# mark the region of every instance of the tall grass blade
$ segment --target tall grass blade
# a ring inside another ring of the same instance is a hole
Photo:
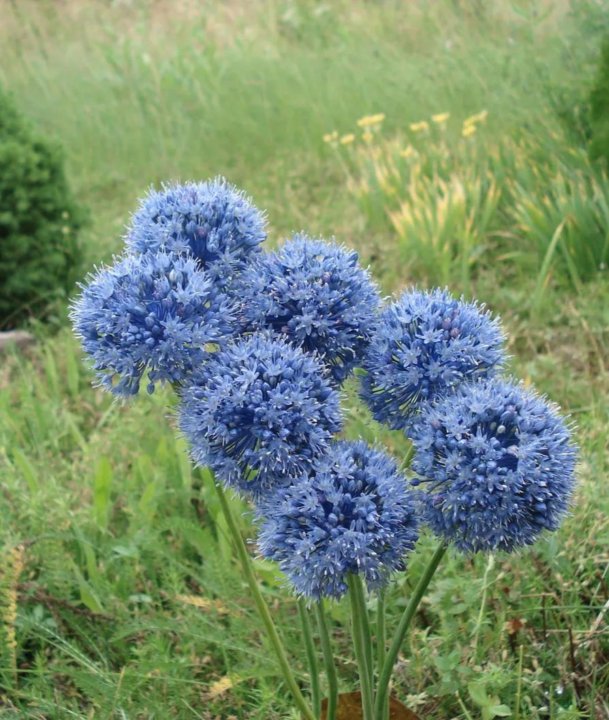
[[[530,306],[532,315],[536,316],[543,298],[552,266],[553,259],[565,225],[567,221],[566,217],[557,227],[553,235],[550,243],[546,252],[537,277],[535,288],[532,297]]]

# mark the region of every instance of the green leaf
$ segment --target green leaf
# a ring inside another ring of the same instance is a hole
[[[532,296],[531,307],[533,314],[537,313],[547,284],[552,264],[554,254],[557,248],[566,222],[566,217],[556,228],[546,251],[540,270],[538,274],[535,288]]]
[[[108,524],[110,504],[111,488],[113,476],[112,466],[106,457],[102,457],[98,462],[94,476],[93,503],[94,518],[97,525],[101,528],[105,530]]]
[[[444,673],[449,672],[455,669],[459,664],[460,660],[459,653],[453,652],[448,655],[443,656],[439,656],[435,658],[434,662],[439,671]]]
[[[91,587],[82,576],[83,575],[78,574],[80,597],[83,604],[92,611],[96,613],[104,614],[104,608],[96,594]]]
[[[66,365],[66,380],[69,393],[73,399],[79,395],[79,386],[80,374],[79,363],[75,353],[73,345],[67,344],[64,357]]]
[[[187,443],[181,438],[177,438],[175,442],[175,449],[182,481],[183,487],[187,489],[191,488],[192,484],[192,467],[188,455]]]
[[[483,682],[473,682],[468,684],[468,691],[473,701],[481,708],[488,707],[492,702],[487,693],[485,683]]]
[[[210,527],[201,527],[195,523],[177,516],[173,516],[164,522],[161,527],[170,531],[181,538],[188,543],[204,558],[211,553],[217,553],[218,549],[218,543]]]
[[[493,715],[495,717],[510,717],[512,714],[511,709],[507,706],[503,704],[498,705],[494,705],[489,708],[489,710]]]
[[[12,460],[23,476],[31,493],[33,494],[38,492],[39,488],[38,476],[33,466],[27,457],[19,448],[15,447],[12,452]]]
[[[147,484],[138,502],[138,508],[142,517],[147,523],[151,523],[156,515],[157,505],[157,483],[153,480]]]
[[[52,353],[47,347],[44,352],[45,359],[44,364],[45,373],[48,387],[51,392],[51,397],[58,400],[61,396],[56,362]]]

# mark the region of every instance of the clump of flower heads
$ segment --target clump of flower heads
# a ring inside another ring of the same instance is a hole
[[[416,290],[408,291],[383,311],[372,339],[365,354],[363,366],[366,372],[362,379],[362,397],[371,409],[375,418],[395,429],[407,430],[413,418],[425,404],[432,402],[461,383],[491,374],[504,362],[504,337],[499,324],[477,304],[455,299],[446,291],[437,289],[430,292]]]
[[[312,463],[328,446],[333,435],[341,429],[342,423],[338,394],[329,384],[317,359],[304,353],[281,339],[257,333],[229,345],[201,366],[191,385],[183,393],[180,415],[180,427],[190,442],[193,460],[198,464],[210,466],[223,483],[257,497],[277,484],[298,476],[309,469]]]
[[[234,309],[225,296],[218,293],[210,278],[199,271],[193,258],[174,256],[162,252],[139,257],[126,256],[110,267],[102,268],[90,277],[80,298],[73,304],[71,315],[76,333],[80,338],[84,349],[92,359],[101,385],[115,394],[125,396],[137,394],[144,372],[148,371],[148,390],[152,393],[156,382],[183,383],[204,360],[207,345],[220,343],[234,332]]]
[[[482,306],[452,297],[446,290],[409,291],[379,313],[379,293],[368,272],[359,266],[356,252],[298,233],[277,252],[264,253],[265,219],[245,195],[220,178],[209,182],[167,186],[147,194],[135,215],[127,238],[128,254],[93,274],[72,309],[73,325],[93,363],[101,385],[117,395],[135,395],[146,375],[150,393],[158,382],[170,382],[179,396],[179,426],[189,442],[194,463],[211,467],[219,481],[254,500],[261,524],[260,546],[264,556],[278,562],[299,595],[314,599],[344,595],[349,574],[359,574],[371,589],[383,587],[392,572],[400,570],[418,538],[418,519],[444,540],[465,552],[511,550],[533,543],[544,530],[555,530],[568,509],[573,490],[575,455],[568,428],[553,406],[520,385],[494,377],[504,362],[504,337],[499,325]],[[388,455],[363,443],[336,440],[343,424],[338,392],[341,384],[357,366],[363,368],[361,395],[379,421],[406,432],[414,444],[414,491]]]
[[[131,226],[126,238],[129,251],[136,253],[155,252],[161,250],[179,254],[189,254],[197,260],[199,267],[207,272],[217,283],[226,286],[240,273],[253,256],[260,252],[260,245],[266,238],[266,224],[264,215],[257,209],[246,195],[221,177],[210,181],[165,185],[161,191],[151,190],[143,199],[133,217]]]
[[[360,361],[373,332],[379,303],[379,293],[368,272],[359,265],[357,252],[298,233],[278,251],[260,256],[243,277],[242,301],[245,326],[254,329],[268,328],[277,333],[285,335],[292,343],[306,351],[316,353],[329,370],[335,383],[341,383]]]
[[[418,538],[416,504],[406,481],[393,460],[382,451],[369,447],[365,442],[335,442],[326,454],[316,461],[312,470],[270,496],[260,509],[262,520],[259,543],[263,557],[277,561],[298,594],[311,598],[340,597],[347,591],[347,575],[360,573],[370,589],[383,586],[393,571],[405,569],[405,555],[412,550]]]
[[[511,551],[521,546],[532,544],[544,530],[556,530],[567,511],[573,491],[576,451],[571,443],[569,429],[554,407],[521,385],[498,379],[489,379],[476,383],[466,384],[421,415],[412,434],[415,451],[413,466],[427,492],[421,494],[423,517],[435,533],[465,552],[501,550]]]

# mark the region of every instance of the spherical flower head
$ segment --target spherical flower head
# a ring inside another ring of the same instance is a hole
[[[556,530],[568,508],[574,487],[575,449],[571,441],[569,430],[555,407],[521,385],[498,379],[488,379],[476,383],[466,384],[420,415],[415,425],[412,437],[415,449],[413,468],[428,491],[421,493],[423,517],[436,534],[465,552],[510,550],[533,543],[543,530]]]
[[[347,575],[360,574],[372,590],[385,584],[391,572],[404,569],[406,554],[413,549],[418,537],[416,507],[413,494],[393,460],[383,452],[372,448],[361,442],[335,442],[324,457],[317,460],[313,469],[286,487],[281,487],[258,507],[262,522],[259,543],[262,554],[267,558],[278,562],[298,593],[309,598],[340,597],[347,591]]]
[[[274,485],[307,470],[314,459],[326,449],[333,434],[340,430],[342,423],[338,394],[329,384],[318,361],[282,340],[258,333],[232,343],[203,366],[183,395],[180,413],[180,426],[190,443],[193,460],[198,464],[210,466],[224,484],[257,497]]]
[[[366,372],[362,379],[362,397],[371,409],[375,418],[393,428],[407,431],[413,419],[423,405],[433,401],[464,381],[489,375],[504,362],[503,334],[499,324],[479,305],[454,298],[446,291],[437,289],[430,292],[415,290],[405,292],[400,299],[387,307],[381,314],[376,331],[365,354],[363,366]]]
[[[136,253],[163,250],[175,253],[192,255],[203,269],[219,284],[227,285],[260,250],[260,244],[266,239],[265,218],[246,195],[221,177],[210,181],[164,185],[161,191],[151,190],[142,200],[134,216],[126,240],[129,249]]]
[[[379,293],[368,272],[359,265],[357,253],[342,246],[298,234],[277,251],[259,257],[244,274],[241,293],[245,327],[256,329],[267,328],[288,338],[290,342],[308,352],[316,354],[328,369],[334,382],[340,384],[360,361],[373,331],[379,302]]]
[[[198,269],[194,259],[160,253],[139,256],[126,256],[111,267],[102,268],[90,277],[80,297],[72,307],[71,316],[76,334],[80,337],[85,352],[90,355],[102,386],[118,396],[137,395],[144,372],[148,371],[148,392],[153,392],[156,381],[182,384],[206,355],[206,348],[226,340],[234,330],[234,309],[224,294],[219,294],[211,280]]]

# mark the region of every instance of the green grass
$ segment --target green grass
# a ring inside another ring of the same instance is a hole
[[[589,69],[598,47],[604,3],[578,2],[571,13],[566,3],[485,3],[317,2],[203,3],[198,14],[187,4],[0,2],[0,78],[35,122],[65,142],[73,186],[92,210],[92,227],[83,239],[92,264],[120,249],[120,237],[137,198],[150,183],[225,173],[268,209],[273,243],[295,228],[335,236],[359,249],[388,291],[414,279],[395,259],[396,233],[367,215],[346,187],[344,171],[321,136],[331,130],[348,132],[363,114],[385,111],[387,137],[434,112],[449,111],[457,119],[488,108],[488,134],[498,137],[537,129],[559,113],[569,121],[561,143],[576,142],[578,114],[566,112],[584,97]],[[208,480],[199,487],[175,432],[171,395],[162,392],[128,405],[115,404],[94,388],[67,327],[25,354],[2,357],[0,372],[0,717],[37,719],[295,718],[237,564]],[[520,720],[608,719],[609,673],[609,502],[604,488],[609,468],[609,287],[605,276],[571,287],[531,258],[524,262],[485,263],[471,277],[470,291],[503,315],[511,340],[512,368],[572,413],[581,450],[580,485],[572,515],[558,533],[517,556],[467,559],[451,554],[440,568],[396,674],[396,690],[423,718],[493,718],[493,707],[504,705]],[[300,640],[297,607],[273,567],[257,561],[265,593],[284,632],[297,677],[306,683],[305,650]],[[353,689],[356,679],[345,605],[332,606],[341,689]],[[376,427],[351,398],[347,403],[348,435],[382,440],[398,457],[406,450],[400,436]],[[408,594],[410,585],[399,577],[388,598],[390,631]],[[411,560],[415,580],[433,547],[426,538]],[[236,500],[244,534],[251,534],[250,519]],[[219,694],[215,681],[229,677],[233,686]],[[503,238],[497,251],[509,256],[511,239]]]

